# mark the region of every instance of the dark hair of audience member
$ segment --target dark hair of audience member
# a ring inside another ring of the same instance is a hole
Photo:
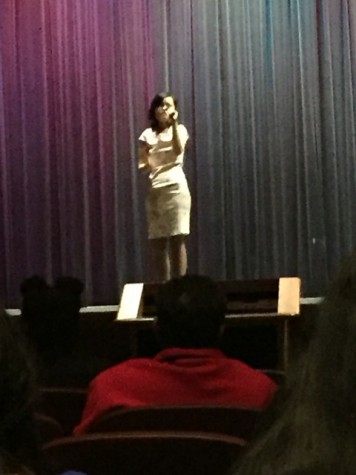
[[[23,295],[22,304],[22,313],[27,334],[32,342],[38,355],[48,363],[54,362],[59,355],[71,350],[78,340],[79,328],[79,312],[81,304],[81,297],[80,295],[83,290],[83,283],[74,277],[63,277],[56,280],[54,287],[50,287],[40,278],[35,276],[27,279],[21,284],[21,290]]]
[[[217,284],[208,277],[193,275],[188,275],[173,279],[162,285],[156,297],[157,315],[157,331],[162,347],[203,348],[218,347],[221,328],[224,320],[225,312],[225,299]]]
[[[267,412],[264,423],[259,435],[244,458],[232,472],[239,475],[320,474],[340,474],[344,475],[354,473],[356,465],[356,451],[355,447],[356,435],[356,345],[356,253],[345,261],[330,286],[319,312],[309,346],[306,351],[287,372],[286,382]]]
[[[70,351],[78,344],[80,330],[79,327],[79,313],[81,306],[81,297],[84,287],[83,283],[79,279],[72,277],[62,277],[57,279],[50,294],[50,313],[52,317],[52,332],[53,338],[57,343],[59,352],[64,351]]]
[[[0,463],[2,470],[9,470],[13,467],[24,467],[22,471],[26,473],[26,468],[38,472],[39,468],[39,461],[38,438],[34,420],[34,408],[36,401],[35,379],[32,370],[30,360],[23,347],[18,343],[15,332],[8,316],[2,307],[0,309]]]

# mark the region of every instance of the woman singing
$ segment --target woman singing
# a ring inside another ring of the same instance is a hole
[[[187,130],[183,124],[178,123],[177,99],[169,93],[159,93],[153,99],[149,111],[150,127],[144,130],[139,139],[139,168],[149,171],[149,186],[146,204],[148,227],[148,236],[151,243],[154,260],[154,266],[157,281],[166,281],[173,277],[184,275],[187,270],[187,256],[185,242],[185,237],[189,234],[191,198],[186,178],[183,169],[184,150],[189,136]]]

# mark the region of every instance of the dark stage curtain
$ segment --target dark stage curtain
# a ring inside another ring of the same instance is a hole
[[[193,196],[192,231],[189,241],[189,270],[221,279],[257,278],[296,274],[302,277],[304,295],[320,295],[341,258],[356,246],[355,206],[356,198],[355,157],[356,1],[350,0],[2,0],[0,6],[0,283],[0,294],[8,307],[19,305],[19,285],[22,279],[36,272],[50,280],[60,275],[75,275],[86,283],[86,304],[116,304],[121,286],[126,282],[147,280],[149,271],[144,202],[146,180],[137,172],[137,138],[145,126],[149,101],[157,91],[171,89],[180,99],[181,117],[191,136],[185,167]]]

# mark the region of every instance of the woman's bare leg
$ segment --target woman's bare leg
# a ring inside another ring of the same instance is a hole
[[[162,282],[166,281],[170,279],[170,264],[169,257],[168,238],[159,238],[150,240],[151,244],[153,261],[153,268],[154,280],[158,282]]]
[[[177,277],[185,275],[187,271],[187,255],[185,241],[185,235],[176,235],[178,236],[173,236],[169,238],[170,249],[171,267],[171,277]]]

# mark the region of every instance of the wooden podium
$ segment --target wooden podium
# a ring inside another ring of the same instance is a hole
[[[227,305],[225,324],[230,326],[242,323],[272,323],[278,325],[278,339],[279,369],[285,369],[288,363],[289,349],[288,323],[292,319],[300,315],[300,302],[301,280],[297,277],[281,277],[273,279],[223,281],[217,282],[226,297]],[[131,333],[133,354],[135,354],[135,329],[151,327],[156,313],[155,296],[161,284],[157,283],[127,283],[123,289],[116,321],[130,325],[132,329]]]

